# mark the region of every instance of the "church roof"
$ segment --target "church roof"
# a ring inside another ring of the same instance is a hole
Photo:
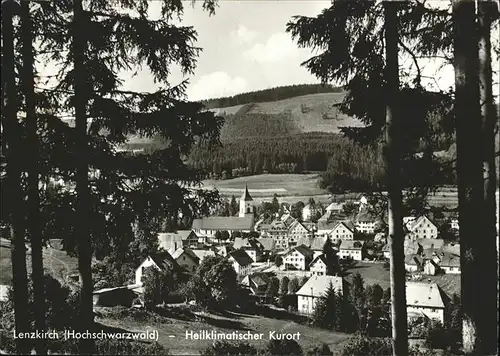
[[[245,189],[245,190],[241,198],[242,201],[253,201],[252,197],[250,195],[248,190],[248,186],[246,184]]]

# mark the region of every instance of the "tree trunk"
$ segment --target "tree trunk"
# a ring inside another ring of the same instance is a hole
[[[483,167],[484,191],[484,230],[482,230],[482,255],[480,259],[483,273],[481,298],[482,298],[481,306],[484,310],[481,317],[481,328],[484,333],[484,353],[496,355],[497,347],[498,324],[497,313],[488,312],[497,308],[498,278],[498,266],[496,244],[496,214],[497,210],[495,193],[497,188],[497,182],[495,162],[495,131],[498,122],[497,111],[494,105],[492,86],[491,45],[491,27],[493,20],[498,19],[498,9],[496,3],[489,1],[480,1],[478,9],[479,19],[479,64],[480,98],[482,118],[482,141],[484,146]]]
[[[395,2],[389,1],[384,1],[385,20],[386,78],[386,86],[385,90],[387,107],[386,112],[386,160],[388,195],[388,231],[391,251],[390,266],[392,328],[393,356],[408,356],[406,294],[404,256],[404,238],[402,208],[402,197],[400,173],[400,133],[402,132],[401,119],[397,110],[399,89],[398,41],[397,10],[399,5]]]
[[[39,222],[40,216],[39,212],[40,208],[38,183],[39,185],[38,159],[39,155],[37,129],[37,119],[35,109],[34,76],[33,72],[34,68],[33,49],[33,35],[32,22],[30,12],[30,4],[27,0],[20,3],[21,8],[23,55],[23,74],[22,81],[25,98],[26,110],[28,145],[30,152],[29,157],[30,161],[27,167],[28,177],[28,233],[30,237],[31,247],[32,271],[34,304],[35,320],[35,327],[37,331],[43,332],[45,329],[45,304],[44,277],[41,228]],[[35,346],[37,354],[41,355],[47,353],[45,338],[35,340]]]
[[[455,110],[457,145],[457,176],[458,186],[461,263],[461,290],[463,313],[463,348],[465,353],[487,355],[483,348],[482,341],[488,332],[481,328],[481,319],[489,319],[494,310],[483,308],[483,278],[477,277],[489,272],[481,270],[485,239],[477,237],[478,232],[477,227],[481,226],[481,234],[485,225],[483,200],[484,196],[481,138],[481,117],[479,87],[478,35],[475,18],[475,3],[470,0],[453,0],[454,40],[455,98]]]
[[[86,83],[84,61],[86,42],[84,37],[85,25],[84,12],[82,6],[82,0],[74,0],[74,25],[73,30],[74,70],[75,74],[74,79],[75,127],[77,138],[77,149],[78,153],[76,175],[76,190],[78,198],[76,212],[78,216],[77,237],[77,243],[78,261],[81,284],[79,328],[82,333],[93,328],[93,300],[92,296],[93,288],[91,264],[92,253],[89,226],[89,216],[91,212],[88,172],[88,147],[87,126],[86,109],[88,97]],[[88,354],[92,353],[94,344],[92,340],[80,339],[80,352]]]
[[[8,200],[9,217],[11,228],[11,244],[12,278],[15,318],[15,333],[29,332],[29,317],[26,258],[25,229],[21,180],[22,169],[20,156],[22,151],[21,142],[21,129],[17,119],[17,112],[14,52],[14,37],[13,22],[14,6],[17,6],[14,1],[4,1],[2,5],[2,24],[3,46],[2,76],[4,83],[2,90],[2,95],[4,122],[4,137],[7,147],[6,151],[7,165],[7,179],[6,183],[8,187],[5,191],[9,195],[1,198]],[[29,353],[30,349],[29,343],[22,339],[16,339],[17,352]]]

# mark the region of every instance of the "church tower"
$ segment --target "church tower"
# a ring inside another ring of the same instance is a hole
[[[245,189],[245,190],[243,194],[240,199],[239,217],[253,216],[253,204],[252,202],[253,200],[249,193],[247,185],[246,184]]]

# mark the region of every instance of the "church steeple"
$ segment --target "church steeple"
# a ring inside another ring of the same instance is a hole
[[[245,186],[245,190],[241,198],[241,200],[246,201],[253,201],[253,200],[249,193],[247,183]]]
[[[239,202],[240,206],[239,213],[239,217],[243,217],[252,216],[253,214],[253,207],[252,202],[253,200],[249,193],[247,183],[245,186],[245,190],[241,197]]]

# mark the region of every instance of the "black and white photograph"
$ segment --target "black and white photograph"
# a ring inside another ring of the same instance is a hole
[[[0,261],[0,355],[23,355],[378,356],[498,356],[500,117],[500,0],[1,0]]]

